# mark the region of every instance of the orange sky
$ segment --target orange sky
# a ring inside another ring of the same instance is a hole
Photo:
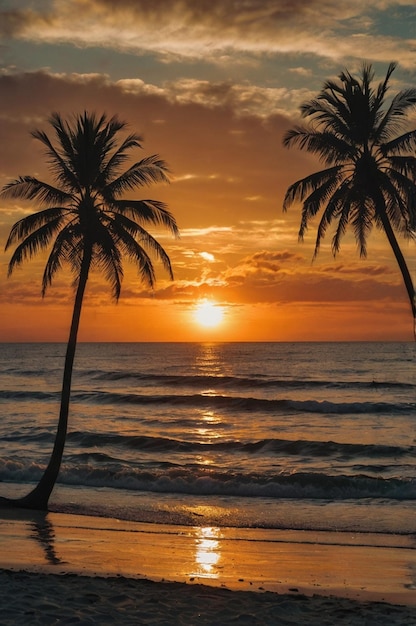
[[[172,172],[171,184],[142,190],[134,196],[165,200],[177,220],[182,237],[176,241],[162,232],[154,232],[170,256],[176,280],[171,283],[157,266],[158,282],[149,294],[130,267],[126,272],[119,304],[112,303],[108,286],[95,274],[90,280],[81,322],[80,339],[84,341],[187,341],[412,340],[413,332],[410,309],[399,271],[382,234],[374,231],[369,240],[367,260],[360,259],[353,239],[348,234],[336,259],[331,256],[329,233],[317,259],[312,262],[315,232],[312,226],[303,244],[298,244],[299,206],[282,213],[282,199],[289,184],[320,167],[308,154],[282,148],[282,136],[297,120],[299,104],[316,93],[327,78],[335,76],[345,67],[356,71],[364,58],[373,63],[380,81],[390,61],[399,60],[394,82],[395,90],[415,85],[416,66],[410,22],[415,23],[416,12],[413,2],[352,2],[342,10],[335,0],[284,3],[268,0],[232,3],[167,0],[162,4],[146,1],[68,0],[64,2],[13,2],[3,2],[0,86],[0,185],[24,173],[50,180],[40,147],[30,136],[31,129],[44,127],[50,112],[59,111],[63,116],[86,109],[117,115],[144,137],[144,149],[133,156],[158,153],[167,161]],[[69,273],[61,273],[42,301],[40,292],[44,258],[36,258],[7,278],[8,253],[0,252],[0,341],[66,341],[73,295]],[[19,201],[0,201],[0,240],[2,251],[11,225],[34,208]],[[224,315],[220,324],[205,328],[195,317],[195,305],[203,299],[215,301]],[[402,242],[414,281],[416,277],[415,242]]]

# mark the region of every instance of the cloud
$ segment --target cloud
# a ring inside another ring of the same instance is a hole
[[[339,3],[332,0],[291,0],[241,0],[233,2],[216,0],[119,0],[55,0],[50,7],[24,10],[4,10],[1,19],[3,34],[37,42],[68,43],[79,46],[103,47],[137,54],[150,53],[157,54],[166,61],[181,59],[201,59],[218,63],[239,63],[259,55],[267,56],[284,53],[316,55],[324,58],[335,59],[354,56],[358,58],[366,57],[371,49],[373,57],[382,60],[399,59],[404,66],[412,67],[414,60],[411,50],[411,43],[391,37],[378,38],[372,31],[373,11],[386,12],[400,6],[413,8],[412,0],[367,1],[353,0],[347,3]],[[355,37],[353,48],[350,37]]]
[[[234,83],[230,81],[213,81],[191,78],[166,81],[160,86],[146,84],[142,79],[121,79],[116,82],[123,92],[139,95],[155,95],[163,97],[169,102],[177,104],[196,104],[208,108],[229,108],[241,116],[253,116],[266,118],[276,115],[285,115],[288,110],[296,111],[299,107],[300,103],[309,98],[311,94],[307,88],[298,89],[283,87],[269,87],[251,84],[247,81],[240,83]]]
[[[133,290],[129,287],[129,292],[123,291],[123,302],[127,300],[132,304],[137,300],[152,298],[153,302],[159,300],[192,304],[195,300],[206,297],[212,298],[221,303],[240,306],[253,305],[306,306],[341,306],[346,307],[360,303],[376,303],[378,307],[383,303],[406,303],[405,294],[397,274],[387,267],[379,266],[364,262],[355,264],[350,267],[346,264],[334,264],[323,267],[314,267],[300,254],[287,250],[278,251],[270,250],[263,250],[242,258],[231,267],[217,270],[203,268],[197,261],[199,254],[194,252],[189,253],[186,279],[179,278],[173,282],[158,281],[155,290],[151,292],[138,283]]]
[[[40,175],[46,172],[39,143],[31,138],[30,133],[34,128],[46,127],[46,120],[54,110],[65,116],[87,109],[115,113],[129,122],[130,127],[144,135],[146,150],[161,153],[171,167],[173,186],[198,184],[202,193],[222,187],[222,183],[232,186],[239,182],[242,198],[257,196],[259,187],[276,185],[285,168],[278,168],[278,151],[282,151],[281,136],[288,123],[284,117],[274,117],[267,126],[260,118],[237,118],[233,109],[227,104],[218,102],[215,107],[207,106],[202,102],[177,102],[167,89],[158,92],[143,83],[140,91],[126,93],[122,85],[110,81],[107,76],[70,74],[51,74],[45,71],[0,76],[0,131],[3,145],[7,145],[7,158],[4,150],[0,156],[0,178],[26,173]],[[241,165],[242,160],[250,167],[253,176],[243,181],[240,173],[247,168]],[[181,190],[195,200],[195,189]],[[269,182],[255,183],[253,179],[267,177]],[[285,164],[292,160],[289,154],[285,159]],[[215,220],[215,209],[210,219]],[[276,174],[268,175],[267,169]],[[149,148],[148,138],[152,141]],[[261,195],[267,197],[263,190]]]
[[[361,265],[352,263],[348,265],[344,264],[328,265],[320,268],[319,271],[323,273],[327,273],[335,275],[344,274],[350,276],[356,275],[373,276],[379,276],[386,277],[391,275],[397,278],[397,271],[395,271],[390,267],[386,265]]]
[[[255,253],[242,259],[240,263],[234,267],[227,269],[224,275],[229,285],[240,286],[250,286],[250,289],[256,290],[260,288],[275,286],[280,283],[287,273],[292,273],[294,266],[303,262],[303,257],[286,250],[281,252],[264,250]]]

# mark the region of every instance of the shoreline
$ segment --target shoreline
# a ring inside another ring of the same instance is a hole
[[[339,532],[275,531],[261,529],[173,526],[58,513],[0,510],[0,581],[4,590],[0,605],[9,617],[3,624],[41,624],[42,603],[56,613],[57,586],[62,587],[63,598],[72,588],[73,606],[61,608],[79,615],[108,610],[111,597],[124,597],[113,608],[115,622],[169,624],[167,614],[175,621],[175,611],[183,611],[184,624],[225,624],[235,611],[257,616],[255,621],[236,621],[232,623],[272,624],[278,621],[258,621],[263,613],[267,620],[277,611],[276,620],[294,614],[298,624],[326,624],[322,615],[337,616],[335,623],[416,625],[416,550],[413,536],[353,535]],[[146,621],[136,622],[139,603],[158,606],[160,615]],[[35,611],[30,621],[24,620],[29,595]],[[357,615],[357,621],[342,621],[338,613],[346,616]],[[20,610],[23,621],[13,621]],[[218,623],[218,606],[224,613]]]

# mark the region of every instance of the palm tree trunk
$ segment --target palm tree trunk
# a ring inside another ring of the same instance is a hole
[[[394,254],[402,275],[409,299],[413,318],[413,325],[414,337],[416,341],[416,297],[414,285],[407,265],[388,218],[384,209],[380,213],[383,226],[389,242]]]
[[[60,411],[56,435],[53,450],[47,467],[37,486],[27,495],[18,499],[1,499],[1,503],[28,509],[47,510],[48,502],[58,476],[63,455],[66,438],[73,367],[82,305],[91,261],[91,250],[85,252],[82,263],[74,305],[72,319],[66,353],[62,385]]]

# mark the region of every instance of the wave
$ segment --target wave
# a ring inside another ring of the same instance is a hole
[[[246,475],[211,472],[200,469],[195,476],[195,468],[190,472],[174,468],[163,472],[148,471],[116,472],[110,476],[106,472],[103,480],[103,471],[95,469],[88,473],[88,483],[97,486],[115,486],[131,490],[206,495],[222,495],[246,497],[257,497],[336,500],[371,498],[383,498],[403,500],[416,500],[416,480],[383,479],[360,476],[349,477],[310,473],[298,473],[266,479],[261,475]],[[63,482],[84,484],[84,472],[79,467],[76,472],[70,471],[62,477]]]
[[[119,371],[98,371],[91,370],[81,373],[85,376],[102,381],[124,381],[144,384],[161,385],[165,387],[204,387],[213,385],[222,387],[245,388],[284,388],[305,389],[309,388],[358,389],[413,389],[416,384],[393,381],[350,381],[308,380],[302,379],[298,380],[288,379],[272,379],[268,377],[244,377],[221,375],[172,375]]]
[[[379,413],[390,415],[396,414],[416,413],[416,402],[335,402],[311,400],[274,399],[270,400],[261,398],[222,395],[210,393],[194,394],[190,395],[182,394],[169,394],[165,395],[122,393],[99,391],[73,391],[71,398],[72,403],[81,403],[103,405],[129,405],[133,406],[162,405],[175,407],[217,409],[233,411],[279,413],[318,413],[327,415],[332,413],[337,415]],[[60,392],[26,391],[15,391],[0,391],[0,400],[39,401],[58,402],[60,398]]]
[[[303,459],[320,458],[327,459],[331,457],[350,462],[357,458],[357,462],[362,463],[364,459],[402,459],[406,457],[414,458],[416,454],[416,446],[396,446],[392,445],[339,443],[334,441],[292,440],[271,438],[245,442],[234,440],[211,442],[190,441],[159,436],[130,435],[115,433],[103,433],[87,431],[69,431],[66,439],[73,449],[81,450],[88,448],[94,449],[96,454],[100,454],[99,450],[107,449],[111,447],[132,450],[139,452],[154,452],[162,454],[176,453],[187,454],[213,453],[250,455],[254,456],[275,457],[283,456],[298,457]],[[33,443],[45,443],[52,444],[55,436],[53,432],[39,429],[19,431],[3,435],[2,439],[4,443],[14,443],[19,442],[25,445]]]
[[[0,400],[19,400],[23,401],[44,400],[48,401],[51,400],[55,401],[60,399],[60,393],[58,392],[29,391],[18,390],[0,390]]]
[[[215,394],[210,392],[190,395],[184,394],[140,394],[74,390],[71,396],[72,402],[102,405],[135,405],[139,406],[154,405],[165,405],[174,407],[203,408],[211,408],[225,410],[253,412],[258,411],[272,413],[292,413],[347,414],[403,414],[416,411],[416,402],[398,402],[394,403],[384,402],[338,402],[310,400],[272,399]],[[0,391],[0,399],[28,401],[60,401],[60,392],[26,391]]]
[[[194,466],[190,468],[173,466],[162,470],[153,468],[146,470],[114,464],[100,467],[85,463],[73,465],[64,464],[58,482],[72,486],[116,488],[122,490],[159,493],[200,495],[207,496],[232,496],[250,498],[264,497],[282,499],[340,501],[365,499],[416,500],[416,480],[392,478],[384,479],[369,477],[364,475],[346,476],[332,476],[320,473],[304,472],[277,475],[270,477],[253,473],[247,474],[222,472]],[[17,462],[13,463],[0,461],[0,481],[15,482],[27,482],[39,480],[43,469],[34,464],[26,468]]]
[[[400,382],[393,380],[350,380],[346,381],[336,380],[272,378],[268,376],[259,374],[254,377],[245,377],[225,375],[190,374],[176,375],[153,373],[136,372],[121,370],[102,370],[80,369],[75,368],[74,375],[79,382],[85,379],[106,382],[124,382],[131,384],[149,386],[205,388],[212,386],[239,389],[320,389],[381,390],[386,389],[411,390],[416,388],[416,383]],[[10,368],[7,373],[17,377],[40,377],[46,380],[50,374],[56,374],[56,370],[42,369]]]
[[[398,458],[416,455],[416,446],[410,446],[404,447],[375,444],[347,444],[330,441],[324,442],[320,441],[300,440],[265,439],[253,442],[228,441],[206,443],[195,441],[187,441],[163,437],[157,437],[133,435],[108,434],[76,431],[68,434],[68,440],[81,447],[104,446],[121,446],[140,451],[155,451],[163,453],[176,452],[188,454],[206,452],[221,452],[225,454],[234,453],[271,456],[294,456],[314,458],[342,457],[343,460],[370,458]]]
[[[209,408],[252,412],[256,411],[280,413],[296,413],[301,412],[327,414],[331,413],[344,414],[387,413],[385,414],[415,412],[416,402],[389,403],[385,402],[337,402],[309,400],[275,399],[264,399],[252,397],[235,396],[207,393],[189,395],[185,394],[131,394],[108,392],[80,392],[73,393],[72,400],[80,402],[90,402],[98,404],[119,404],[140,405],[165,405],[186,407]]]

